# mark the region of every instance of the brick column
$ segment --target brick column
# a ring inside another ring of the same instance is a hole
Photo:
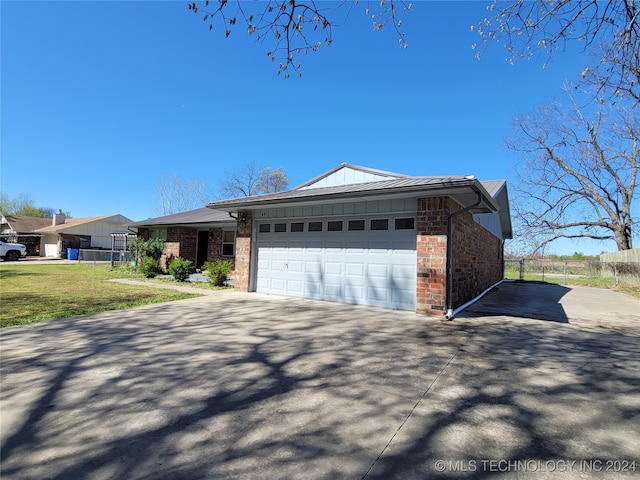
[[[447,277],[446,273],[447,229],[447,218],[453,210],[455,203],[449,197],[434,197],[432,198],[419,198],[417,206],[417,258],[416,313],[443,316],[446,312]]]
[[[238,212],[238,218],[236,244],[234,285],[235,291],[245,292],[249,292],[250,280],[251,245],[252,237],[252,211]],[[240,219],[244,215],[247,221],[243,222]]]

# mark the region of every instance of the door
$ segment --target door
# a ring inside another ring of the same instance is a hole
[[[207,261],[209,241],[209,231],[198,231],[197,245],[196,262],[196,268],[201,268],[203,264]]]
[[[260,292],[286,295],[356,304],[362,304],[408,310],[415,310],[416,272],[416,247],[415,220],[404,218],[399,222],[392,218],[371,218],[373,219],[315,220],[261,222],[258,226],[256,290]]]

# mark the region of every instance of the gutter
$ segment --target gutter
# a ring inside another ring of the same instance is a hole
[[[445,315],[445,319],[452,320],[455,314],[453,308],[453,234],[454,226],[453,221],[455,217],[470,210],[479,206],[482,202],[482,193],[474,184],[472,188],[478,195],[476,203],[454,212],[449,215],[447,219],[447,240],[446,261],[447,293],[446,297],[447,307],[447,311]]]

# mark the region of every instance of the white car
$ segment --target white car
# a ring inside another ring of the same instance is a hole
[[[8,243],[0,239],[0,258],[7,261],[16,261],[23,257],[27,257],[27,250],[25,245],[16,243]]]

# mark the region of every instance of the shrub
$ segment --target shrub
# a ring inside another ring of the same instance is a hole
[[[233,270],[233,265],[231,261],[218,259],[214,262],[206,262],[203,267],[203,268],[207,270],[210,278],[210,282],[219,287],[224,286],[228,278],[229,273]]]
[[[165,243],[163,240],[158,239],[154,239],[147,241],[140,237],[137,237],[135,241],[131,242],[127,245],[127,249],[130,253],[134,262],[141,263],[144,258],[150,258],[159,261],[164,251]]]
[[[143,257],[140,262],[139,267],[142,274],[147,278],[151,278],[156,276],[160,269],[159,261],[154,259],[150,257]]]
[[[144,256],[150,257],[158,261],[159,261],[164,251],[165,245],[165,241],[158,239],[154,239],[147,241],[144,250]]]
[[[178,257],[170,262],[168,267],[169,273],[173,276],[175,280],[179,282],[183,282],[187,280],[191,273],[193,273],[194,269],[191,261]]]

